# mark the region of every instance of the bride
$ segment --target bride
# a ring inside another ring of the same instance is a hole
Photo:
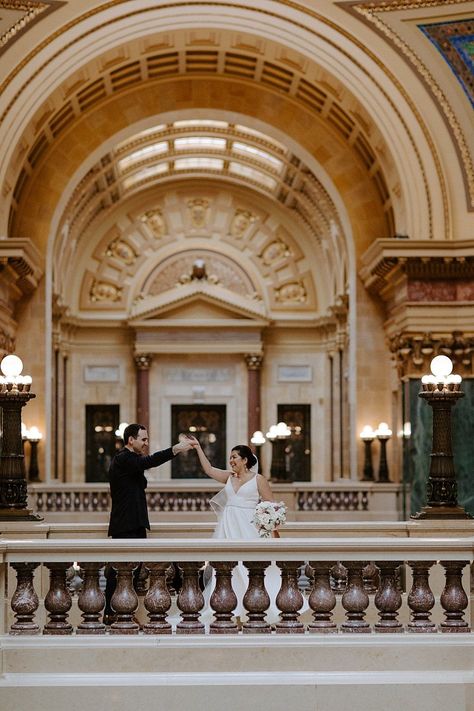
[[[210,501],[211,507],[218,516],[218,521],[213,537],[223,539],[248,540],[261,538],[252,520],[258,500],[274,500],[273,494],[269,483],[258,471],[258,460],[249,447],[245,445],[238,445],[232,448],[229,460],[230,470],[224,470],[212,466],[203,451],[198,440],[194,437],[188,435],[192,448],[196,450],[203,471],[210,477],[226,485]],[[279,621],[279,613],[275,602],[280,586],[280,570],[273,564],[265,571],[265,585],[271,601],[269,609],[266,614],[268,622]],[[244,618],[246,614],[242,601],[248,585],[248,572],[240,561],[232,572],[232,586],[238,602],[234,615]],[[214,574],[211,582],[207,584],[204,593],[207,607],[215,583]]]

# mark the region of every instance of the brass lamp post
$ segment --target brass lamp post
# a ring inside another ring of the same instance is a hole
[[[271,479],[274,481],[284,481],[288,479],[285,463],[285,455],[286,441],[291,435],[291,429],[283,422],[281,422],[276,425],[272,425],[266,435],[267,439],[271,441],[272,445]]]
[[[364,444],[364,456],[363,481],[374,481],[374,473],[372,459],[372,443],[376,437],[375,432],[370,425],[366,425],[360,433],[360,438]]]
[[[427,484],[427,504],[422,510],[410,517],[416,519],[464,519],[472,517],[457,502],[457,485],[453,459],[452,442],[451,412],[456,402],[465,395],[460,389],[462,379],[460,375],[452,374],[452,362],[446,355],[435,356],[431,363],[431,369],[432,375],[425,375],[422,379],[422,389],[418,396],[429,403],[433,411],[432,449],[429,476]]]
[[[27,439],[30,444],[30,461],[28,469],[28,480],[31,482],[39,482],[40,480],[39,476],[38,453],[38,446],[43,436],[37,427],[34,426],[26,430],[23,439]]]
[[[392,437],[392,432],[387,423],[381,422],[375,432],[375,435],[380,443],[380,456],[378,476],[378,481],[384,483],[390,482],[386,452],[387,442]]]
[[[0,367],[3,374],[0,378],[0,406],[2,418],[2,446],[0,456],[0,520],[36,520],[41,519],[27,508],[27,486],[23,447],[21,415],[22,408],[35,396],[30,390],[32,380],[30,375],[22,376],[23,364],[20,358],[15,355],[7,355],[2,360]]]

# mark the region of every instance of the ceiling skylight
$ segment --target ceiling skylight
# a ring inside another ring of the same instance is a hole
[[[211,128],[218,128],[227,129],[229,125],[226,121],[222,121],[199,119],[194,119],[192,120],[186,120],[176,121],[172,124],[176,128],[185,128],[190,127],[203,126]]]
[[[124,189],[128,189],[136,184],[140,182],[164,173],[168,172],[169,168],[169,163],[160,163],[140,170],[131,176],[123,180],[123,185]]]
[[[214,150],[225,150],[226,146],[226,139],[206,136],[187,136],[189,137],[177,138],[174,141],[175,150],[205,149],[206,148]]]
[[[175,170],[198,169],[222,170],[224,166],[224,163],[223,159],[202,157],[190,157],[188,158],[182,158],[175,160],[174,165]]]
[[[160,142],[151,144],[137,150],[119,161],[118,164],[121,171],[126,170],[129,166],[148,158],[168,152],[169,146],[168,141],[162,141]]]
[[[232,151],[242,155],[246,155],[262,162],[269,164],[278,170],[282,170],[283,162],[267,152],[261,149],[248,144],[237,141],[232,143]]]
[[[237,162],[232,161],[229,165],[229,172],[240,176],[248,178],[263,185],[272,190],[276,187],[276,180],[255,169]]]

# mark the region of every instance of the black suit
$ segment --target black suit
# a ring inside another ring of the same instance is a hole
[[[146,529],[150,529],[145,490],[147,486],[147,480],[144,471],[170,461],[174,456],[171,448],[146,456],[140,455],[124,447],[113,459],[109,471],[109,478],[112,503],[108,533],[113,538],[146,538]],[[112,615],[111,600],[116,587],[117,574],[114,568],[107,566],[106,576],[107,580],[105,593],[106,603],[104,613],[104,620]],[[136,582],[140,570],[140,566],[134,570],[134,581]]]
[[[140,455],[124,447],[113,459],[109,471],[109,478],[112,503],[108,534],[114,538],[129,537],[128,535],[122,535],[138,529],[150,529],[145,491],[147,484],[147,480],[144,474],[145,470],[158,466],[173,459],[172,447],[148,456]]]

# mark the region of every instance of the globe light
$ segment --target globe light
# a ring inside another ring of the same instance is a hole
[[[251,440],[251,443],[257,446],[263,445],[264,444],[266,440],[264,436],[262,431],[255,431],[252,436],[250,442]]]
[[[376,434],[372,427],[369,425],[365,425],[360,433],[360,438],[364,441],[371,441],[375,438]]]
[[[439,355],[432,359],[430,367],[432,373],[438,380],[443,381],[446,377],[450,375],[453,369],[453,364],[450,358],[444,355]]]
[[[387,423],[383,422],[379,423],[379,424],[375,434],[378,439],[388,439],[392,436],[392,431],[389,427]]]
[[[0,368],[2,372],[6,378],[11,380],[19,376],[23,369],[23,362],[17,355],[11,354],[4,357],[0,364]]]
[[[125,422],[121,422],[119,425],[118,429],[115,432],[115,436],[120,438],[123,439],[123,434],[125,429],[128,425],[129,424]]]
[[[36,426],[32,426],[28,431],[27,429],[27,439],[30,441],[39,441],[41,440],[43,436],[42,434]]]

